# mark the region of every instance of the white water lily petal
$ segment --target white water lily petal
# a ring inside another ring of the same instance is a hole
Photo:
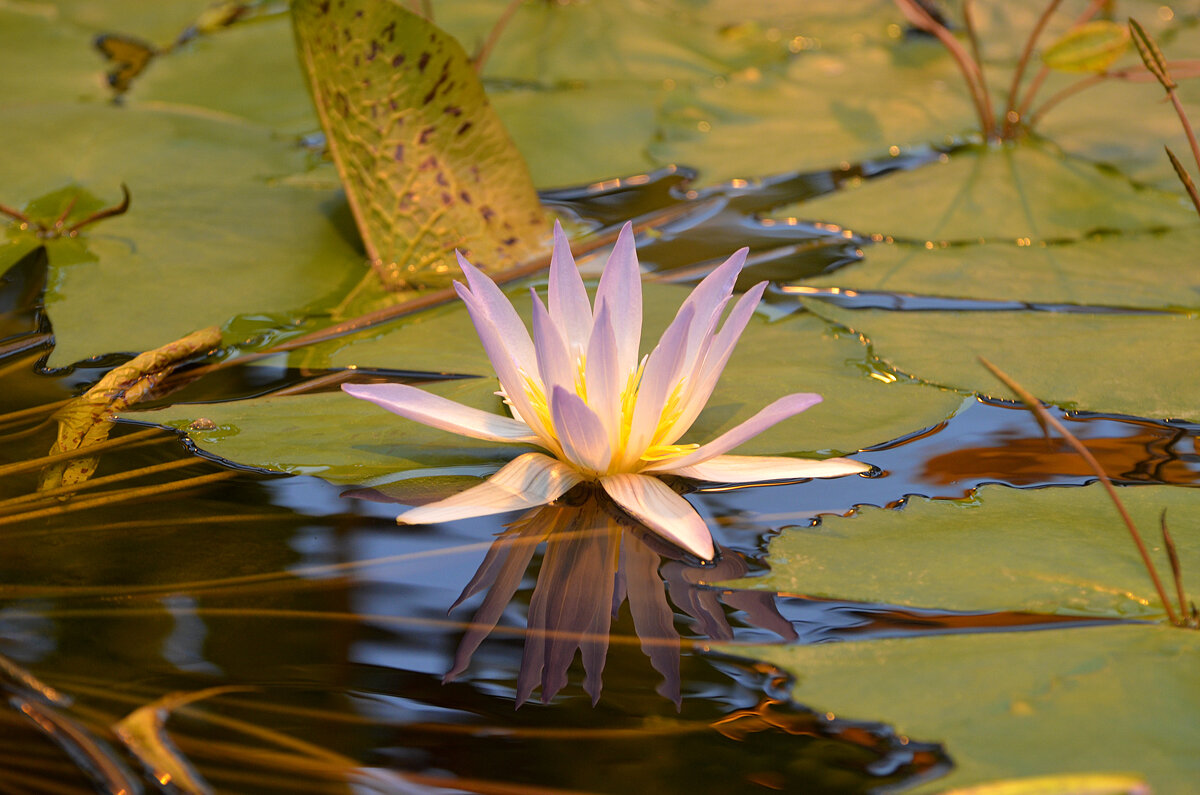
[[[712,441],[681,457],[652,463],[645,468],[644,472],[675,472],[681,468],[693,466],[727,452],[774,425],[821,402],[821,396],[814,393],[795,393],[778,399],[761,410],[752,417],[736,426]]]
[[[685,370],[691,371],[704,341],[710,339],[726,303],[731,296],[739,274],[745,262],[748,252],[748,248],[741,248],[701,281],[684,302],[683,306],[695,306],[696,317],[687,341],[687,352],[685,356]]]
[[[601,483],[606,492],[625,510],[655,532],[704,560],[711,560],[715,554],[711,536],[703,520],[692,506],[657,478],[634,474],[616,474],[601,479]]]
[[[628,221],[622,228],[602,274],[596,297],[596,311],[600,310],[602,305],[608,304],[617,345],[617,365],[620,373],[631,373],[638,363],[642,322],[642,303],[640,270],[636,256],[632,226]]]
[[[454,287],[466,305],[482,346],[492,364],[501,387],[514,409],[514,413],[540,437],[540,443],[556,454],[560,451],[554,439],[552,428],[546,427],[531,403],[526,392],[522,369],[506,348],[499,332],[478,303],[476,298],[460,284],[456,283]]]
[[[576,369],[568,352],[567,344],[535,290],[531,288],[533,340],[534,339],[537,362],[544,393],[548,396],[556,385],[573,390],[575,386]]]
[[[663,335],[659,343],[648,357],[643,373],[630,428],[623,467],[632,466],[641,456],[648,446],[654,443],[654,437],[667,401],[677,384],[684,359],[687,335],[694,317],[694,307],[684,306]]]
[[[615,335],[607,307],[602,306],[595,317],[586,351],[585,368],[586,402],[605,425],[611,449],[616,450],[621,446],[621,394],[624,384],[620,379],[624,376],[618,372]]]
[[[508,463],[483,483],[445,499],[411,509],[398,517],[397,522],[403,524],[422,524],[457,520],[534,507],[548,503],[556,499],[583,479],[571,466],[540,453],[526,453]]]
[[[518,367],[531,373],[535,364],[534,348],[528,331],[510,301],[492,280],[469,263],[460,253],[456,251],[458,262],[467,280],[470,292],[476,303],[477,307],[499,332],[499,340],[517,363]]]
[[[871,466],[846,458],[832,458],[823,460],[782,457],[720,455],[697,464],[672,469],[670,473],[683,477],[717,483],[749,483],[766,481],[832,477],[863,473],[871,470]]]
[[[608,466],[611,454],[606,428],[597,416],[578,395],[561,387],[555,387],[550,399],[551,411],[556,433],[567,458],[581,469],[594,473],[604,472]]]
[[[563,333],[572,356],[586,349],[593,324],[592,309],[584,284],[573,257],[568,241],[560,223],[556,219],[554,227],[554,242],[549,274],[549,311],[552,321]]]
[[[687,393],[680,417],[676,422],[669,437],[672,441],[682,435],[700,414],[712,393],[727,363],[738,340],[752,317],[766,287],[767,282],[760,282],[738,300],[721,329],[712,339],[703,359],[694,370],[693,380]]]
[[[540,440],[525,423],[488,412],[475,409],[407,385],[397,384],[343,384],[341,390],[353,396],[373,403],[387,410],[412,420],[450,432],[482,440],[515,443],[538,444]]]

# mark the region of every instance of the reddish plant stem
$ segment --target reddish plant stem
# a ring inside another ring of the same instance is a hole
[[[1016,112],[1016,119],[1011,122],[1014,133],[1017,126],[1026,116],[1039,90],[1050,72],[1050,68],[1043,64],[1038,71],[1026,92],[1024,98]],[[1072,31],[1076,30],[1092,19],[1108,0],[1092,0],[1088,7],[1073,23],[1070,29]],[[1032,121],[1026,127],[1033,128]],[[1006,126],[1009,123],[1006,115]],[[1043,111],[1039,111],[1039,118]]]
[[[487,60],[504,30],[517,10],[525,0],[512,0],[501,14],[492,28],[485,42],[480,49],[474,60],[474,66],[477,74],[481,74]]]
[[[995,120],[990,111],[988,103],[985,99],[987,92],[985,80],[980,66],[946,28],[938,22],[915,0],[894,0],[909,21],[921,29],[935,36],[947,49],[956,62],[965,80],[979,119],[981,133],[985,139],[996,139]]]
[[[1129,532],[1171,623],[1177,626],[1184,626],[1183,618],[1176,615],[1139,531],[1121,501],[1111,481],[1099,463],[1082,442],[1077,438],[1055,417],[1048,411],[1040,401],[1009,376],[983,357],[979,357],[979,361],[995,376],[1010,389],[1035,413],[1043,427],[1048,425],[1058,431],[1068,443],[1085,461],[1102,484]]]
[[[1003,138],[1011,138],[1015,130],[1015,119],[1019,88],[1034,47],[1049,19],[1060,4],[1062,0],[1051,0],[1039,18],[1026,42],[1012,79],[1004,113]]]

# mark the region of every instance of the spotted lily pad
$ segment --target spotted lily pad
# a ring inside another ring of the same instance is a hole
[[[300,0],[293,8],[298,47],[318,113],[370,258],[385,282],[396,287],[426,284],[449,269],[455,247],[483,268],[493,270],[516,263],[536,250],[548,229],[526,166],[491,107],[462,47],[451,37],[396,2],[373,0]]]

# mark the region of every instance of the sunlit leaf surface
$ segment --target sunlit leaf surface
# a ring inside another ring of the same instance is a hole
[[[958,610],[1016,610],[1112,617],[1160,617],[1165,613],[1128,533],[1102,488],[1096,486],[1048,491],[987,487],[973,500],[960,502],[914,498],[900,510],[863,508],[859,516],[823,518],[818,527],[792,528],[771,542],[770,553],[771,575],[745,583],[775,590],[864,601]],[[1164,508],[1180,554],[1188,593],[1200,592],[1200,492],[1168,487],[1120,488],[1120,494],[1164,573],[1169,570],[1159,535],[1159,515]]]
[[[1200,775],[1200,762],[1191,751],[1200,740],[1200,724],[1193,719],[1200,708],[1200,689],[1193,670],[1200,647],[1200,634],[1163,626],[1122,625],[1050,631],[975,634],[823,644],[788,648],[759,647],[754,653],[792,672],[798,678],[793,693],[798,700],[850,720],[864,715],[885,716],[901,733],[942,737],[957,764],[949,776],[927,784],[918,791],[931,792],[1000,778],[1070,772],[1135,774],[1147,781],[1155,793],[1187,793]]]
[[[868,337],[875,355],[887,366],[933,384],[1009,399],[1013,397],[976,361],[981,355],[998,365],[1039,398],[1075,409],[1168,419],[1200,419],[1200,395],[1195,388],[1194,351],[1200,348],[1200,319],[1189,315],[1155,314],[1055,313],[1007,311],[935,311],[908,313],[879,310],[849,310],[812,299],[805,303],[812,311]]]

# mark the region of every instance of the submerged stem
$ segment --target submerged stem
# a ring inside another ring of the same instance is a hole
[[[144,499],[183,490],[234,477],[242,473],[231,470],[227,470],[182,480],[152,486],[113,491],[90,499],[81,500],[64,505],[41,509],[0,517],[0,525],[7,525],[104,506]]]
[[[28,460],[15,462],[11,464],[0,466],[0,476],[4,476],[39,469],[47,465],[80,457],[89,457],[98,452],[118,447],[132,446],[157,441],[147,438],[162,433],[159,428],[150,428],[92,445]]]
[[[1111,481],[1091,452],[1055,417],[1048,411],[1038,399],[984,357],[979,357],[979,361],[996,377],[1017,395],[1037,416],[1040,424],[1049,425],[1059,432],[1077,453],[1081,456],[1101,482],[1126,526],[1137,548],[1170,622],[1177,626],[1184,626],[1183,618],[1176,615],[1141,536],[1119,497]]]

